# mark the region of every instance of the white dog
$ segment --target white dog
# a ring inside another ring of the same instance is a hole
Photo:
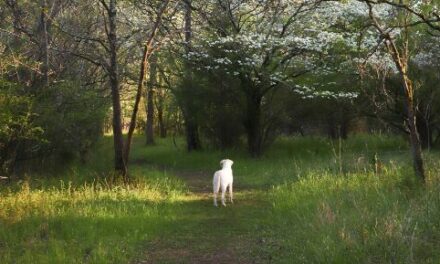
[[[217,206],[217,195],[219,191],[219,190],[221,186],[222,194],[221,200],[223,206],[226,206],[225,199],[225,193],[228,186],[229,188],[229,194],[231,203],[233,203],[233,175],[231,166],[233,165],[233,161],[228,159],[225,159],[220,161],[220,165],[222,166],[222,169],[217,171],[214,173],[213,182],[214,204],[214,206]]]

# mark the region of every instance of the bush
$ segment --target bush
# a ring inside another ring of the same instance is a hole
[[[24,94],[24,91],[16,84],[2,80],[0,80],[0,174],[10,175],[13,171],[17,159],[17,155],[20,147],[27,142],[33,142],[34,144],[38,144],[42,142],[42,138],[41,138],[43,131],[34,121],[36,115],[32,110],[32,106],[36,98]]]
[[[103,129],[103,125],[108,104],[107,100],[101,98],[97,92],[93,90],[86,90],[82,87],[74,83],[67,82],[63,82],[51,86],[38,95],[34,110],[38,115],[36,123],[44,129],[44,138],[49,142],[39,151],[47,156],[57,157],[66,160],[78,157],[84,162],[89,150],[102,134]]]

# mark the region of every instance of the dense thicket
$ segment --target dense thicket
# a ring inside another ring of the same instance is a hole
[[[411,144],[415,171],[423,179],[423,165],[420,146],[431,148],[440,144],[439,71],[439,9],[437,1],[382,1],[362,0],[340,1],[263,1],[135,0],[127,1],[105,0],[83,1],[51,0],[29,1],[7,0],[0,2],[1,100],[0,158],[1,174],[11,174],[17,160],[51,157],[71,158],[77,156],[86,161],[88,151],[104,131],[113,132],[115,167],[128,181],[127,169],[132,135],[136,127],[147,132],[147,144],[154,144],[154,134],[179,136],[185,134],[188,150],[197,150],[207,146],[221,148],[246,147],[251,156],[259,157],[279,134],[325,134],[333,138],[346,138],[350,132],[383,129],[406,134]],[[123,132],[128,132],[128,140],[123,139]]]

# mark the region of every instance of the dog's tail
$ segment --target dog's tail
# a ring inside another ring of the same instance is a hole
[[[214,193],[218,193],[220,188],[220,176],[218,172],[217,171],[214,175],[213,180],[213,191]]]

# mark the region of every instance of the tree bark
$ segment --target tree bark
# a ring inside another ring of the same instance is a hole
[[[420,114],[416,114],[416,121],[417,129],[421,143],[423,149],[427,148],[429,150],[431,149],[431,145],[433,141],[433,136],[431,132],[431,128],[432,129],[429,116],[427,116]]]
[[[131,147],[132,137],[136,126],[136,122],[138,110],[139,108],[139,104],[142,94],[144,79],[145,79],[146,69],[148,68],[148,64],[149,46],[145,45],[140,69],[137,92],[135,99],[135,103],[134,105],[128,132],[127,136],[127,140],[125,146],[124,156],[126,161],[128,161]]]
[[[115,161],[115,171],[121,174],[126,182],[128,179],[126,161],[124,158],[124,149],[122,129],[120,96],[117,57],[117,36],[116,17],[117,13],[116,8],[116,0],[110,0],[110,3],[108,7],[109,25],[108,37],[110,57],[110,63],[108,71],[110,80],[113,111],[113,132]]]
[[[166,138],[167,136],[167,131],[164,120],[163,113],[163,107],[158,107],[158,122],[160,134],[161,139],[162,138]]]
[[[197,120],[195,119],[190,106],[191,104],[187,98],[187,96],[183,96],[185,97],[184,104],[182,108],[185,125],[186,136],[187,148],[188,151],[199,150],[201,149],[201,143],[198,131],[199,126]],[[185,48],[187,53],[191,52],[192,29],[192,17],[191,0],[184,1],[186,2],[184,22],[185,21],[184,27],[185,35]],[[186,63],[185,68],[186,74],[185,78],[188,80],[187,84],[190,84],[192,81],[190,65]],[[184,89],[190,89],[188,86]]]
[[[160,89],[156,96],[156,99],[158,123],[160,135],[161,138],[166,138],[167,136],[167,130],[166,125],[164,119],[164,109],[165,93],[166,93],[164,89]],[[160,80],[163,78],[159,77],[159,83],[163,83]]]
[[[186,114],[184,114],[185,122],[186,139],[187,143],[187,150],[190,152],[196,150],[200,150],[201,148],[201,143],[199,137],[198,129],[198,125],[196,121],[192,118]]]
[[[247,110],[245,123],[245,127],[247,136],[248,146],[248,150],[249,154],[253,157],[259,157],[262,152],[262,133],[261,128],[262,130],[261,123],[261,100],[262,100],[261,96],[254,94],[249,94],[247,100]]]
[[[166,9],[170,0],[166,0],[163,4],[157,15],[157,18],[153,26],[153,28],[145,44],[144,49],[143,58],[141,64],[140,72],[139,76],[137,94],[136,92],[135,102],[131,118],[129,129],[127,136],[127,141],[125,147],[124,155],[125,161],[129,162],[128,161],[131,147],[132,137],[136,126],[136,122],[139,105],[140,100],[142,95],[143,87],[146,71],[148,67],[148,61],[153,51],[153,42],[157,32],[162,20],[162,15]]]
[[[154,89],[156,88],[157,84],[157,60],[156,56],[152,56],[151,58],[149,78],[150,78],[147,94],[147,105],[146,109],[147,113],[146,128],[146,144],[149,145],[154,145],[154,103],[153,105]]]
[[[417,129],[414,102],[414,89],[411,81],[408,75],[407,68],[408,70],[408,51],[406,50],[403,52],[405,57],[401,56],[393,40],[388,34],[387,39],[387,46],[390,52],[393,57],[395,64],[398,69],[404,86],[404,90],[405,102],[407,110],[407,119],[410,138],[411,150],[414,171],[417,177],[423,181],[425,181],[425,176],[423,160],[421,148],[421,144],[419,136]]]
[[[160,88],[156,94],[156,105],[158,122],[160,137],[162,138],[166,138],[167,136],[167,129],[164,118],[164,111],[165,103],[166,91],[164,88]],[[164,78],[162,74],[158,74],[158,86],[162,86],[162,85],[164,81],[163,77]]]
[[[12,140],[9,142],[7,142],[3,153],[0,153],[0,176],[2,176],[13,177],[17,155],[18,148],[19,142],[16,140]]]
[[[41,34],[40,47],[41,57],[42,55],[41,61],[42,65],[41,70],[43,78],[42,77],[43,84],[45,87],[49,86],[49,44],[47,26],[47,16],[48,8],[46,0],[41,0],[41,11],[40,18]]]
[[[416,175],[423,181],[425,181],[425,176],[423,160],[421,148],[421,144],[416,124],[416,116],[415,116],[413,96],[414,92],[411,80],[410,80],[406,74],[402,74],[402,78],[405,86],[405,95],[407,110],[407,116],[408,126],[410,134],[411,150],[414,170]]]
[[[399,72],[404,88],[405,103],[407,108],[407,120],[410,137],[411,151],[414,171],[416,175],[420,180],[425,181],[425,176],[423,160],[419,135],[417,131],[415,110],[414,103],[414,88],[408,74],[409,47],[408,21],[404,21],[404,30],[401,34],[405,38],[402,43],[403,47],[399,50],[394,39],[388,32],[383,29],[380,23],[376,18],[374,14],[373,7],[371,2],[366,2],[369,8],[369,14],[374,26],[380,33],[384,40],[389,53],[392,57],[395,64]]]

